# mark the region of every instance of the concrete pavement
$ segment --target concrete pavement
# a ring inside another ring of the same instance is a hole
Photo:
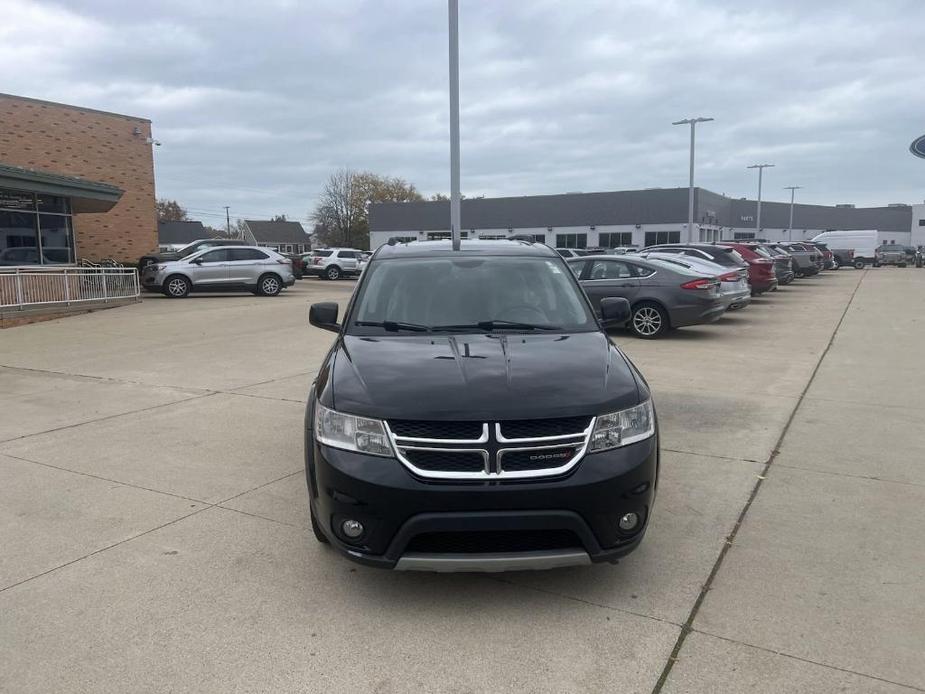
[[[303,400],[332,335],[307,327],[307,305],[315,300],[347,301],[353,284],[304,280],[278,298],[208,295],[175,302],[154,295],[138,305],[0,332],[0,639],[0,692],[70,691],[552,692],[925,691],[920,654],[925,650],[922,431],[925,403],[913,377],[925,328],[925,272],[885,269],[831,273],[792,285],[713,325],[682,330],[660,342],[642,342],[620,332],[613,335],[650,380],[661,419],[664,451],[661,485],[650,531],[640,549],[617,565],[489,576],[392,574],[350,564],[311,539],[301,455]]]

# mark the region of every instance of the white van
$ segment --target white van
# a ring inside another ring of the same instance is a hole
[[[830,250],[841,249],[854,251],[855,268],[861,269],[867,264],[875,264],[876,258],[876,250],[879,244],[877,230],[854,230],[850,231],[837,230],[823,232],[814,237],[810,241],[825,243]]]

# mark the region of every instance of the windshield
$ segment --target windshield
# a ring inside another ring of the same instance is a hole
[[[756,253],[766,258],[772,258],[772,254],[769,250],[762,246],[751,246],[752,250]]]
[[[468,330],[472,331],[535,330],[570,332],[597,330],[597,325],[579,288],[562,261],[557,259],[522,257],[464,257],[404,258],[373,262],[368,266],[347,325],[349,334],[394,334],[400,330],[429,331]]]
[[[314,250],[311,255],[315,257],[328,257],[332,255],[333,251],[329,250]]]

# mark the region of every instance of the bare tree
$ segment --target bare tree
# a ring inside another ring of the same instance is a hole
[[[189,221],[187,212],[176,200],[162,199],[156,200],[156,208],[157,218],[159,222]]]
[[[423,198],[413,185],[399,178],[384,177],[368,172],[354,172],[348,169],[341,169],[332,174],[326,182],[316,208],[310,217],[314,225],[314,236],[321,244],[368,247],[368,205],[375,202],[402,202],[422,200]]]

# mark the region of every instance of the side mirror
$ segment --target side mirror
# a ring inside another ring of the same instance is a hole
[[[630,319],[631,311],[629,302],[625,298],[615,297],[608,297],[601,299],[600,306],[601,321],[605,326],[614,325],[621,325],[625,323]]]
[[[203,261],[201,257],[198,258],[196,258],[191,261],[190,260],[191,264],[202,265]]]
[[[341,326],[337,323],[339,307],[337,303],[333,302],[319,302],[311,305],[309,311],[309,323],[314,326],[322,329],[335,332],[339,332]]]

